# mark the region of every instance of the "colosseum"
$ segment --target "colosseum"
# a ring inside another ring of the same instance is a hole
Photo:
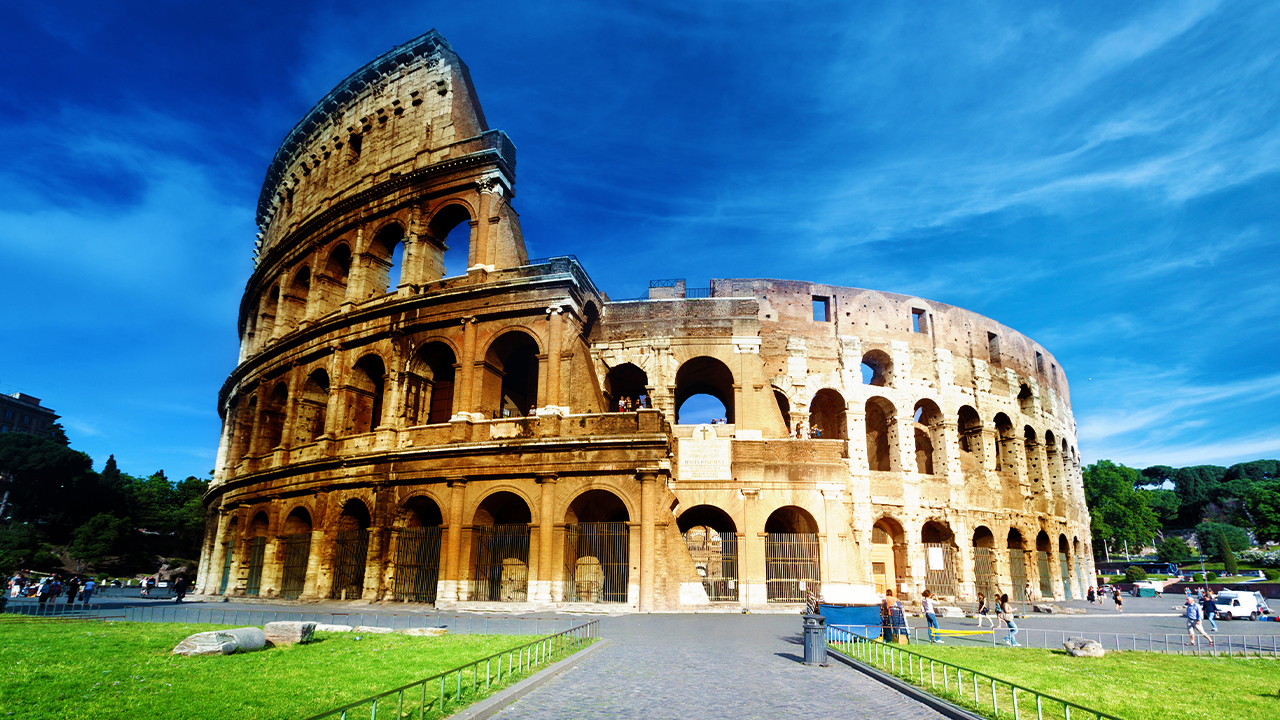
[[[573,255],[528,259],[514,202],[515,145],[502,131],[489,129],[466,66],[435,30],[377,58],[330,91],[288,134],[268,169],[257,209],[257,258],[239,310],[240,358],[218,396],[223,424],[197,588],[207,595],[422,603],[462,609],[791,610],[812,590],[832,602],[857,602],[891,587],[911,600],[927,589],[959,603],[979,592],[1077,598],[1094,571],[1067,380],[1052,354],[1029,338],[973,312],[915,297],[796,281],[726,278],[695,289],[678,280],[655,280],[641,299],[610,299]],[[716,422],[683,422],[680,411],[691,398],[715,404]]]

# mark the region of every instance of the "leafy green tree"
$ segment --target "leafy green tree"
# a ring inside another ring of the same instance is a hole
[[[1192,550],[1186,541],[1180,537],[1174,536],[1169,536],[1156,545],[1157,557],[1162,561],[1172,563],[1178,563],[1186,561],[1192,554]]]
[[[0,433],[0,471],[9,475],[12,484],[10,517],[16,521],[28,521],[41,526],[53,539],[66,538],[72,528],[67,521],[67,515],[73,504],[77,482],[83,476],[92,474],[92,462],[86,454],[73,450],[49,439],[27,433]]]
[[[1205,506],[1211,501],[1214,488],[1225,475],[1227,469],[1219,466],[1203,465],[1182,468],[1176,471],[1173,478],[1175,489],[1181,502],[1178,522],[1180,527],[1192,527],[1201,521]]]
[[[0,573],[10,573],[15,570],[29,567],[31,562],[41,550],[41,543],[39,535],[34,527],[26,523],[17,522],[6,525],[0,525]]]
[[[1271,542],[1280,541],[1280,481],[1265,481],[1252,484],[1246,493],[1245,503],[1252,522],[1256,538],[1261,542]]]
[[[64,446],[70,446],[70,441],[66,434],[65,429],[61,423],[55,422],[49,426],[49,438],[54,441]]]
[[[76,571],[82,571],[86,565],[97,565],[109,556],[116,554],[117,549],[130,530],[128,521],[108,514],[98,514],[75,530],[72,541],[68,547],[68,553],[80,564]]]
[[[1203,522],[1195,527],[1195,536],[1203,554],[1210,557],[1222,559],[1219,540],[1219,534],[1227,540],[1227,547],[1236,552],[1240,552],[1250,547],[1250,540],[1247,531],[1237,526],[1222,523],[1210,522]]]
[[[1146,500],[1148,506],[1155,512],[1161,527],[1166,530],[1171,530],[1177,527],[1179,512],[1181,505],[1181,501],[1176,492],[1170,490],[1156,489],[1139,489],[1138,491]]]
[[[1125,541],[1138,546],[1154,537],[1159,528],[1157,516],[1147,505],[1146,498],[1134,488],[1143,484],[1142,475],[1136,470],[1104,459],[1083,469],[1085,496],[1091,518],[1093,543],[1095,548],[1100,548],[1104,545],[1114,548],[1117,544]]]
[[[1224,563],[1224,568],[1226,575],[1233,576],[1238,574],[1238,566],[1237,561],[1226,535],[1225,531],[1219,529],[1217,534],[1218,548],[1218,552]]]

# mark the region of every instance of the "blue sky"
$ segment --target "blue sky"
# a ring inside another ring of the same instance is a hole
[[[293,124],[344,76],[389,48],[436,27],[469,64],[491,127],[506,130],[520,149],[516,204],[531,256],[576,254],[601,288],[614,297],[638,297],[651,278],[778,277],[906,293],[975,310],[1031,336],[1052,350],[1068,374],[1084,460],[1108,458],[1131,465],[1225,463],[1280,455],[1280,281],[1280,5],[1272,2],[954,2],[689,2],[393,3],[18,2],[0,26],[0,298],[0,392],[33,394],[60,413],[74,445],[101,463],[113,452],[125,472],[204,476],[212,467],[219,430],[215,394],[236,360],[236,307],[251,269],[255,201],[270,157]]]

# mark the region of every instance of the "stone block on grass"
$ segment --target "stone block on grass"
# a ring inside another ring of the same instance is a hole
[[[1064,642],[1064,648],[1074,657],[1103,657],[1105,654],[1105,650],[1099,642],[1094,640],[1085,638],[1073,637]]]
[[[353,626],[345,624],[322,624],[316,624],[314,630],[318,632],[351,632],[355,629]]]
[[[221,631],[234,636],[238,643],[238,652],[247,652],[259,650],[265,648],[266,638],[262,629],[257,627],[242,627]]]
[[[264,632],[267,643],[276,646],[282,646],[307,643],[311,641],[317,624],[313,622],[291,621],[277,621],[265,624]]]
[[[361,625],[354,628],[354,632],[370,634],[390,634],[396,631],[391,628]]]
[[[436,637],[446,635],[449,629],[443,627],[426,627],[424,628],[411,628],[401,631],[403,635],[425,637]]]
[[[172,652],[177,655],[190,656],[225,655],[235,653],[239,646],[237,638],[233,635],[224,631],[209,631],[190,635],[179,643]]]

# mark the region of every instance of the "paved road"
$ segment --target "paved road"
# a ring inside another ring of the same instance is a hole
[[[601,634],[612,642],[609,647],[499,713],[497,717],[512,720],[582,720],[594,718],[623,718],[712,720],[793,717],[824,717],[931,720],[943,716],[841,664],[823,668],[801,665],[800,618],[794,615],[652,615],[615,617],[602,620]]]

